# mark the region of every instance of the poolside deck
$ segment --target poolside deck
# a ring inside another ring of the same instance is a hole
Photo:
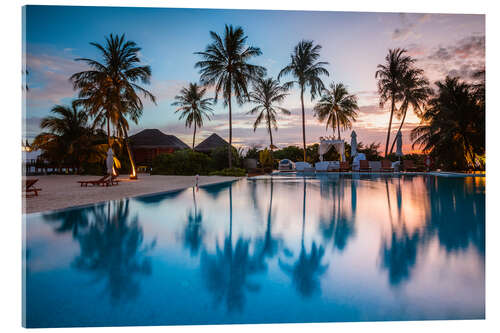
[[[106,187],[96,186],[82,187],[76,182],[79,180],[88,180],[100,178],[95,176],[61,175],[37,176],[27,178],[38,178],[37,187],[42,189],[38,196],[29,198],[23,198],[23,213],[32,213],[83,205],[141,195],[155,193],[177,190],[193,186],[195,183],[195,176],[167,176],[140,174],[138,180],[130,180],[124,176],[119,178],[120,182],[117,186]],[[238,177],[206,176],[199,176],[199,186],[236,180]]]

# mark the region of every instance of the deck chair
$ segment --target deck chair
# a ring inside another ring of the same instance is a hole
[[[413,160],[403,160],[403,170],[406,171],[416,171],[417,169],[413,162]]]
[[[117,180],[118,176],[119,175],[113,175],[106,183],[105,185],[108,186],[118,185],[120,181],[118,178]]]
[[[360,160],[359,163],[359,171],[362,172],[371,172],[371,167],[369,165],[369,161],[365,160]]]
[[[38,196],[38,192],[42,190],[43,189],[33,187],[36,182],[37,184],[38,180],[39,179],[26,179],[25,182],[24,187],[23,191],[24,190],[26,197],[34,196]]]
[[[96,180],[82,180],[78,181],[81,187],[86,187],[90,185],[95,186],[97,185],[98,186],[106,185],[107,180],[108,182],[109,175],[106,175]]]
[[[393,169],[391,161],[387,160],[382,160],[381,163],[381,171],[384,172],[394,172],[394,167]]]

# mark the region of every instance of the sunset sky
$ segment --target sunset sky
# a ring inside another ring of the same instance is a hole
[[[199,72],[193,66],[200,58],[193,52],[202,51],[210,41],[209,30],[222,34],[225,24],[241,26],[248,37],[248,44],[261,48],[262,54],[251,62],[267,67],[268,75],[275,77],[288,62],[294,46],[302,39],[310,39],[322,46],[321,60],[329,62],[330,77],[322,77],[326,86],[333,82],[343,82],[359,99],[359,117],[353,128],[358,133],[358,143],[384,142],[389,118],[388,105],[383,109],[379,108],[375,74],[377,64],[383,63],[389,48],[406,47],[431,82],[442,79],[448,74],[469,80],[473,72],[485,66],[485,15],[374,13],[187,9],[27,6],[25,13],[25,60],[29,74],[27,80],[29,89],[27,93],[24,134],[30,141],[40,132],[39,123],[54,104],[69,104],[76,94],[68,80],[70,75],[86,68],[73,59],[80,57],[96,58],[100,56],[89,42],[104,43],[104,37],[110,33],[123,34],[141,47],[141,60],[152,67],[152,81],[148,88],[158,99],[157,105],[147,102],[139,125],[132,125],[130,135],[146,128],[157,128],[168,134],[174,134],[187,143],[191,143],[192,129],[186,129],[171,105],[173,98],[183,86],[199,80]],[[274,143],[280,147],[301,142],[300,102],[298,88],[293,88],[283,105],[293,113],[289,116],[279,116],[279,131],[273,134]],[[233,141],[237,146],[269,145],[269,137],[263,127],[253,132],[254,117],[245,113],[252,108],[251,103],[233,108]],[[227,139],[228,133],[227,110],[220,101],[214,108],[216,114],[197,135],[197,143],[214,132]],[[306,138],[308,143],[318,142],[320,136],[333,135],[313,117],[311,109],[315,102],[306,96]],[[411,112],[403,131],[404,153],[411,152],[409,132],[420,120]],[[341,134],[346,140],[350,140],[350,131]],[[400,122],[396,119],[393,128],[395,133]]]

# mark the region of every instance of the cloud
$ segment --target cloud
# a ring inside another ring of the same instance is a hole
[[[433,50],[423,61],[426,62],[431,71],[436,71],[441,75],[458,76],[463,79],[468,80],[474,80],[473,74],[485,68],[485,35],[470,35],[460,40],[454,44],[444,46],[442,45]]]
[[[41,117],[29,117],[25,119],[24,118],[22,122],[23,132],[22,130],[23,136],[23,140],[27,138],[31,141],[34,137],[40,133],[40,123],[42,119]]]
[[[27,107],[49,107],[54,104],[60,104],[63,98],[73,97],[75,93],[69,79],[72,74],[85,69],[84,64],[74,61],[75,56],[65,55],[50,55],[43,53],[36,54],[30,53],[26,53],[26,63],[29,73],[27,83],[30,88],[27,93]]]
[[[421,34],[415,31],[420,24],[424,23],[430,19],[430,14],[411,14],[401,13],[400,15],[401,25],[393,30],[392,35],[392,39],[399,41],[404,41],[411,38],[417,39],[421,37]]]

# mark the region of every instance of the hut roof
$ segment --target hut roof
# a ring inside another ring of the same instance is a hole
[[[199,144],[195,147],[195,151],[202,152],[209,152],[220,147],[224,147],[228,145],[228,142],[215,133],[213,133]]]
[[[190,148],[185,143],[173,135],[168,135],[164,133],[157,129],[146,129],[138,133],[129,137],[131,145],[135,148],[166,148],[181,149],[185,149]]]

